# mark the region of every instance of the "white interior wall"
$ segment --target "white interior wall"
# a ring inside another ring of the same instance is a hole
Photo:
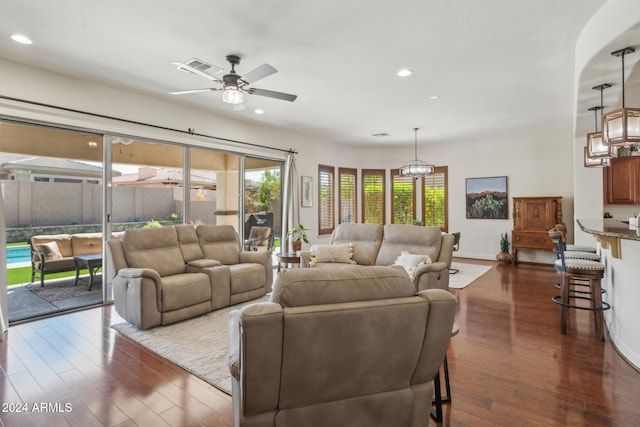
[[[231,118],[217,116],[159,99],[152,98],[0,60],[4,78],[0,82],[0,93],[13,97],[178,129],[192,128],[199,133],[285,149],[292,148],[298,151],[297,164],[299,175],[314,176],[314,195],[317,195],[317,164],[323,164],[356,168],[396,168],[413,156],[409,140],[404,148],[357,147],[343,146],[266,126],[243,123]],[[464,217],[465,179],[471,177],[508,176],[508,196],[564,196],[563,208],[566,222],[572,223],[572,177],[570,169],[562,167],[564,160],[571,155],[571,122],[554,129],[546,125],[534,134],[499,134],[448,144],[421,144],[419,150],[420,158],[449,167],[449,209],[450,231],[460,231],[462,235],[459,256],[494,260],[499,248],[500,234],[512,230],[512,218],[504,220],[469,220]],[[10,115],[154,139],[172,141],[283,158],[285,154],[270,150],[247,147],[105,119],[20,105],[9,101],[0,101],[0,114]],[[300,208],[300,222],[313,230],[317,230],[317,206],[310,208]],[[550,254],[539,252],[521,254],[521,260],[544,262],[550,261]],[[320,238],[312,231],[312,242],[326,241],[326,237]]]

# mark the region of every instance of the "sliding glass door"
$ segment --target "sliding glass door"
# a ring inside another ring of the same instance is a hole
[[[261,250],[270,250],[275,253],[280,251],[281,242],[285,241],[282,231],[282,179],[282,162],[273,160],[250,157],[244,157],[244,187],[243,192],[244,196],[243,211],[244,218],[243,229],[244,240],[247,241],[251,237],[265,237],[267,241],[252,247],[244,247],[252,250],[257,247]],[[257,235],[258,231],[266,234]]]
[[[89,288],[90,274],[81,260],[78,280],[73,257],[90,255],[102,260],[103,176],[103,136],[98,134],[6,121],[0,123],[0,183],[4,199],[7,260],[1,260],[7,263],[8,319],[12,322],[103,302],[101,281],[98,276]],[[99,260],[92,263],[99,276]],[[28,245],[33,237],[34,245]]]

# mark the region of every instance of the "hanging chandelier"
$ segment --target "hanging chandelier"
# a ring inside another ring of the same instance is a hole
[[[434,165],[431,165],[424,161],[418,160],[417,155],[417,132],[419,128],[414,128],[415,137],[414,150],[415,155],[414,160],[409,161],[403,164],[400,169],[400,174],[403,176],[408,176],[418,178],[434,173],[435,167]]]
[[[625,55],[635,52],[635,48],[627,47],[613,52],[610,55],[621,57],[622,67],[622,108],[615,110],[603,115],[602,122],[603,144],[610,146],[628,146],[640,142],[640,108],[626,108],[625,103],[625,80],[624,59]]]

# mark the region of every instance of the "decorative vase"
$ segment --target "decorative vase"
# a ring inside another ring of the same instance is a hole
[[[509,253],[505,252],[501,252],[496,255],[496,260],[503,263],[508,264],[510,264],[512,261],[512,255]]]

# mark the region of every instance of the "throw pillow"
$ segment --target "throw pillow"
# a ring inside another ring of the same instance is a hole
[[[62,256],[57,243],[54,241],[46,243],[37,245],[38,250],[44,253],[46,260],[62,259]]]
[[[401,251],[401,254],[399,255],[393,265],[398,265],[403,267],[407,272],[412,280],[416,279],[415,278],[415,272],[418,267],[422,265],[429,264],[432,262],[428,255],[412,254],[407,251]]]
[[[353,249],[352,244],[348,244],[328,245],[314,245],[311,249],[311,259],[310,266],[313,266],[317,263],[328,262],[356,264],[352,259],[353,255]]]

